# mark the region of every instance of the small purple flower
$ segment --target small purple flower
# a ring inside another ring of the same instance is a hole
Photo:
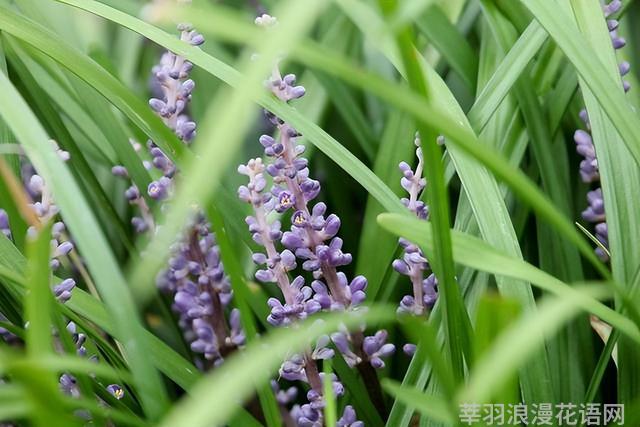
[[[129,178],[128,172],[126,168],[124,166],[120,165],[115,165],[117,166],[113,166],[111,171],[114,176],[125,178]]]
[[[121,400],[124,396],[124,391],[122,387],[116,384],[110,384],[110,385],[106,387],[107,393],[108,392],[118,400]]]
[[[280,376],[285,379],[291,381],[300,381],[307,382],[307,376],[305,370],[305,361],[303,355],[295,354],[290,358],[283,363],[279,371]]]
[[[74,322],[69,322],[66,328],[68,333],[70,333],[75,346],[77,355],[82,357],[86,356],[87,351],[83,344],[86,342],[86,335],[78,331],[76,326]]]
[[[588,132],[581,130],[577,130],[574,135],[574,139],[576,143],[576,151],[585,158],[580,162],[580,174],[583,181],[587,183],[594,182],[599,180],[599,175],[595,149],[591,136]]]
[[[76,398],[80,397],[80,391],[77,382],[76,378],[69,374],[65,373],[66,374],[62,374],[59,380],[59,386],[61,391],[66,395]]]
[[[281,390],[276,380],[272,380],[271,383],[272,391],[273,389],[277,401],[280,405],[285,406],[289,404],[294,401],[297,397],[298,393],[298,389],[292,386],[285,390]]]
[[[57,300],[63,303],[67,302],[71,298],[72,294],[72,290],[75,288],[76,284],[74,280],[70,278],[64,280],[54,287],[54,294]]]
[[[373,336],[367,336],[364,340],[363,349],[368,356],[373,367],[379,369],[383,368],[385,364],[382,358],[386,358],[392,355],[395,351],[395,346],[386,342],[388,334],[385,330],[380,330]]]
[[[342,417],[337,421],[337,427],[364,427],[364,422],[357,420],[357,416],[355,410],[351,405],[347,405],[344,410]]]
[[[290,413],[292,417],[296,422],[299,427],[323,427],[322,417],[322,413],[320,409],[315,409],[309,404],[305,404],[301,406],[295,405]]]
[[[171,179],[163,176],[159,179],[150,183],[147,191],[150,197],[156,200],[162,200],[166,199],[169,195],[169,191],[171,184]]]
[[[346,362],[350,367],[354,367],[363,360],[362,358],[353,352],[350,344],[348,335],[343,332],[338,332],[331,334],[331,339],[335,345],[342,355]]]

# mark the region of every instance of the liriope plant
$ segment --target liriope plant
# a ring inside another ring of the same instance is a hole
[[[637,195],[640,190],[640,131],[635,90],[638,35],[633,23],[640,11],[633,1],[566,0],[470,1],[269,0],[225,2],[162,0],[25,0],[0,2],[0,358],[0,425],[254,426],[633,425],[639,424],[640,342]]]

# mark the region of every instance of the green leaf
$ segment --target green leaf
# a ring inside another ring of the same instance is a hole
[[[529,312],[499,336],[489,351],[479,360],[471,374],[468,385],[459,393],[458,402],[470,402],[479,403],[489,401],[490,397],[503,387],[510,377],[525,365],[544,343],[544,337],[552,335],[579,312],[579,307],[575,303],[572,295],[566,294],[561,296],[546,298],[540,303],[536,312]],[[575,287],[576,291],[585,298],[593,299],[606,298],[611,294],[607,288],[600,286],[585,286]],[[541,379],[541,381],[550,381],[550,379]]]
[[[44,356],[53,352],[52,335],[51,337],[52,298],[50,283],[51,278],[49,268],[51,245],[51,224],[45,224],[38,232],[36,236],[27,243],[27,281],[28,291],[25,303],[26,318],[29,323],[26,338],[27,350],[30,357]]]
[[[511,88],[528,64],[539,50],[548,37],[545,31],[535,20],[526,29],[507,53],[489,81],[485,84],[468,113],[468,119],[477,133],[481,132]]]
[[[508,256],[479,239],[452,229],[453,251],[454,259],[461,264],[497,275],[502,275],[522,280],[527,280],[538,287],[563,298],[570,299],[576,307],[596,315],[608,323],[623,330],[625,334],[635,341],[640,343],[640,330],[631,320],[601,303],[526,262]],[[427,222],[394,214],[381,214],[378,219],[381,225],[392,233],[406,238],[421,246],[428,256],[435,250],[432,234],[432,226]]]
[[[476,338],[475,342],[476,360],[479,360],[485,352],[489,350],[501,332],[505,330],[512,324],[516,322],[521,311],[520,306],[517,301],[506,299],[496,295],[488,294],[482,296],[479,302],[477,316],[475,325],[476,329]],[[516,404],[520,402],[519,390],[517,378],[517,374],[506,381],[506,386],[501,390],[497,390],[491,397],[493,402],[507,404]]]
[[[432,5],[421,15],[415,20],[418,31],[426,37],[443,56],[445,60],[449,63],[452,69],[460,75],[471,93],[475,93],[476,87],[478,64],[478,60],[477,56],[467,41],[450,21],[438,5]]]
[[[564,10],[549,2],[542,0],[520,0],[527,7],[567,56],[574,66],[577,72],[584,80],[584,84],[591,90],[601,106],[603,111],[617,130],[629,152],[635,160],[637,167],[640,162],[640,122],[622,93],[619,79],[614,79],[610,71],[610,65],[605,66],[603,60],[593,60],[600,57],[597,50],[582,37],[575,23]],[[599,27],[604,28],[604,20]],[[599,6],[592,11],[599,10]]]
[[[423,416],[448,425],[453,423],[457,418],[457,414],[451,412],[449,408],[449,403],[443,398],[438,396],[426,394],[420,390],[415,388],[406,387],[392,380],[386,379],[382,383],[385,390],[393,395],[398,400],[408,407],[416,410],[422,414]]]

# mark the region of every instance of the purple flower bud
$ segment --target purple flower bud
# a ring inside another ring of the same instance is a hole
[[[64,280],[54,287],[54,294],[57,300],[63,303],[67,302],[71,298],[72,294],[72,290],[75,288],[76,284],[74,280],[70,278]]]
[[[115,165],[117,166],[112,167],[112,174],[119,177],[128,178],[128,172],[126,168],[124,166],[120,165]]]
[[[417,346],[414,344],[408,343],[403,346],[403,351],[406,355],[411,356],[413,356],[415,353],[417,349]]]
[[[163,200],[167,198],[169,194],[169,188],[171,184],[171,180],[167,177],[163,177],[156,181],[152,181],[149,185],[147,191],[150,197],[156,200]]]
[[[124,390],[119,385],[115,384],[112,384],[108,386],[107,385],[106,389],[109,393],[117,399],[120,400],[124,397]]]
[[[344,410],[342,417],[337,421],[337,427],[364,427],[365,424],[362,421],[358,421],[356,413],[354,409],[351,405],[347,405]]]
[[[125,196],[129,201],[133,201],[139,198],[140,196],[139,190],[138,190],[136,186],[130,186],[125,192]]]
[[[369,358],[371,365],[377,369],[383,368],[386,365],[382,359],[391,356],[395,351],[395,347],[393,344],[385,343],[388,335],[385,330],[380,330],[373,336],[365,337],[363,344],[363,349]]]

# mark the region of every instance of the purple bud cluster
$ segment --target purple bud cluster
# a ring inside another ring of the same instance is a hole
[[[590,132],[591,129],[587,112],[584,108],[579,114],[587,130],[578,129],[573,136],[576,144],[576,151],[584,158],[580,164],[580,176],[584,183],[598,183],[600,178],[595,148]],[[588,206],[582,213],[583,219],[595,225],[595,236],[604,247],[608,247],[608,230],[606,222],[602,189],[599,187],[587,193]],[[625,46],[626,41],[616,33],[620,22],[614,19],[607,19],[608,27],[614,49],[620,49]],[[602,7],[606,18],[618,12],[622,4],[620,0],[613,0]],[[625,61],[619,64],[619,71],[621,76],[625,76],[630,71],[630,64]],[[595,251],[598,256],[604,261],[608,261],[608,254],[599,246]],[[629,81],[623,80],[623,87],[626,93],[630,88]]]
[[[403,250],[403,258],[394,260],[393,265],[394,269],[401,274],[410,277],[413,289],[413,294],[403,296],[397,311],[401,313],[408,313],[420,316],[433,307],[437,299],[437,280],[434,274],[430,274],[425,278],[425,272],[430,269],[428,261],[419,247],[406,239],[400,238],[399,243]],[[406,162],[400,162],[399,167],[402,174],[401,183],[403,189],[407,192],[409,197],[401,198],[402,203],[414,214],[420,219],[427,220],[429,215],[428,206],[422,201],[418,199],[426,186],[426,179],[422,177],[424,162],[418,134],[413,142],[416,146],[416,155],[418,162],[414,171]]]
[[[174,297],[172,307],[179,317],[178,321],[193,352],[203,356],[204,361],[198,361],[204,370],[222,362],[224,357],[246,341],[241,327],[239,310],[228,308],[232,297],[230,283],[224,271],[214,233],[204,214],[198,211],[187,226],[183,237],[172,246],[170,259],[166,268],[157,276],[157,286]],[[159,64],[153,67],[151,85],[154,96],[148,103],[183,143],[189,145],[195,136],[196,125],[185,113],[195,87],[194,81],[188,78],[193,65],[183,57],[168,51],[163,54]],[[151,159],[143,162],[145,168],[161,175],[147,186],[147,194],[151,199],[161,202],[171,198],[174,177],[177,172],[176,166],[154,142],[149,140],[146,145]],[[140,215],[133,217],[132,224],[137,232],[155,232],[155,221],[145,200],[137,187],[133,185],[125,191],[125,196],[132,205],[138,206]],[[204,37],[187,24],[180,24],[181,40],[194,46],[204,44]],[[128,179],[128,172],[122,165],[112,167],[112,174]],[[132,140],[135,151],[141,151],[143,146]]]
[[[183,57],[172,52],[168,51],[163,54],[159,63],[153,67],[151,84],[152,90],[156,96],[149,100],[150,107],[161,117],[163,121],[176,135],[183,142],[188,145],[193,141],[196,133],[196,125],[185,112],[188,105],[191,100],[195,84],[188,76],[194,65]],[[173,185],[173,177],[176,172],[176,166],[154,142],[149,140],[146,145],[150,159],[143,162],[146,169],[157,171],[161,176],[150,183],[146,189],[148,197],[157,201],[164,201],[171,196]],[[149,208],[139,189],[133,185],[126,190],[125,195],[130,204],[138,207],[141,215],[132,217],[132,224],[136,232],[141,233],[154,230],[155,224]],[[181,40],[194,46],[198,46],[204,43],[204,37],[187,24],[179,24],[178,29],[181,33]],[[112,168],[112,173],[116,176],[128,178],[128,171],[121,165],[117,165]],[[135,151],[141,151],[142,147],[139,143],[132,141]]]
[[[226,316],[232,296],[230,283],[224,272],[220,257],[220,252],[209,225],[201,214],[188,229],[185,237],[173,245],[172,252],[167,269],[160,273],[157,280],[158,285],[162,290],[173,294],[173,308],[179,317],[179,324],[185,333],[185,337],[194,352],[203,355],[205,360],[217,365],[222,362],[223,358],[236,348],[244,344],[245,337],[240,324],[240,312],[236,309],[230,310],[228,320]]]
[[[266,115],[277,131],[277,136],[263,135],[259,138],[267,163],[260,158],[252,159],[246,164],[238,166],[238,172],[248,177],[248,184],[239,187],[238,194],[240,199],[252,205],[253,215],[245,218],[253,239],[265,251],[254,254],[253,260],[259,267],[255,275],[257,280],[264,283],[277,283],[284,300],[270,298],[268,302],[271,310],[267,320],[274,326],[286,326],[322,310],[354,310],[365,300],[367,283],[366,277],[358,276],[349,281],[346,275],[336,269],[351,263],[352,255],[342,251],[343,241],[337,236],[341,223],[338,215],[327,213],[327,206],[321,202],[312,203],[321,191],[320,182],[311,178],[307,159],[303,157],[305,147],[297,143],[300,133],[289,124],[267,110]],[[313,349],[309,347],[305,353],[293,355],[281,365],[280,376],[287,380],[298,380],[309,384],[308,403],[301,406],[294,406],[290,416],[301,426],[320,426],[323,422],[322,374],[319,374],[316,361],[333,357],[335,352],[329,348],[330,338],[322,337]],[[352,333],[344,332],[332,334],[331,339],[350,366],[367,365],[379,368],[384,366],[382,359],[392,354],[396,348],[391,344],[385,344],[387,333],[382,331],[368,338],[360,330]],[[301,98],[305,93],[304,87],[296,84],[296,76],[292,74],[282,75],[276,64],[266,84],[273,95],[283,102],[288,102]],[[263,14],[254,21],[258,26],[269,27],[277,24],[276,18]],[[295,271],[299,264],[302,270],[310,273],[313,279],[309,285],[301,274],[290,280],[290,273]],[[351,407],[343,417],[343,425],[360,425],[355,419],[355,413]],[[343,395],[344,389],[336,377],[333,383],[335,395]],[[290,214],[290,226],[284,230],[280,219]]]
[[[22,174],[25,191],[31,200],[28,206],[32,211],[38,223],[46,223],[53,220],[59,214],[59,209],[54,200],[52,193],[42,177],[38,175],[31,164],[25,162],[22,169]],[[75,245],[67,238],[65,224],[61,221],[53,222],[52,229],[50,268],[55,271],[61,266],[61,261],[70,254]],[[73,279],[68,278],[53,287],[53,291],[57,300],[63,303],[69,300],[76,284]],[[6,211],[0,209],[0,230],[6,238],[13,239],[10,227],[10,219]],[[69,161],[69,153],[60,148],[55,141],[51,141],[59,157],[64,161]],[[27,230],[27,236],[35,236],[37,232],[36,226],[30,226]]]

